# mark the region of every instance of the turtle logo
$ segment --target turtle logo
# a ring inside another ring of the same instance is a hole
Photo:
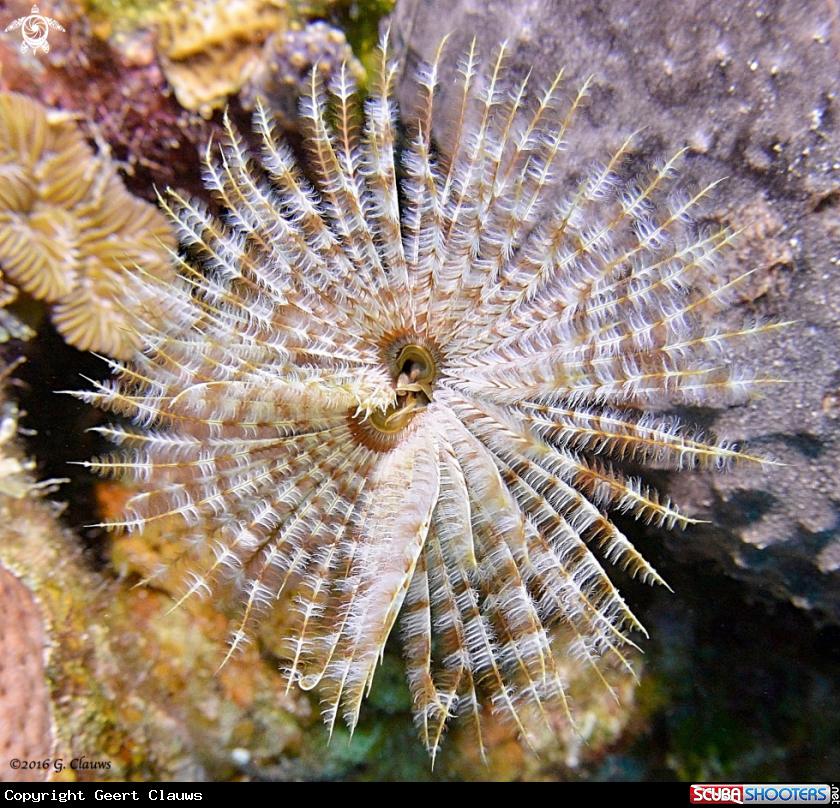
[[[35,54],[41,47],[45,53],[49,53],[49,44],[47,40],[49,28],[53,28],[62,32],[66,30],[59,23],[52,19],[41,15],[37,5],[33,5],[30,16],[17,19],[6,28],[6,32],[14,30],[22,26],[23,41],[21,45],[21,52],[25,54],[30,47]]]

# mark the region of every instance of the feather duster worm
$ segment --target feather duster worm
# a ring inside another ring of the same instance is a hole
[[[289,683],[321,691],[329,726],[341,715],[352,729],[386,642],[399,619],[417,726],[432,756],[451,716],[471,716],[480,730],[483,698],[524,732],[530,715],[558,711],[572,717],[557,654],[597,666],[606,654],[623,661],[630,630],[643,630],[604,570],[603,559],[659,584],[659,575],[606,515],[615,509],[667,527],[692,521],[617,466],[626,458],[682,468],[761,460],[688,431],[674,418],[645,412],[674,401],[696,403],[742,395],[754,384],[726,360],[726,349],[770,327],[754,323],[722,333],[710,325],[738,281],[716,287],[710,270],[733,236],[725,230],[699,233],[691,213],[710,188],[688,197],[663,193],[674,171],[674,159],[635,185],[618,179],[627,144],[605,165],[593,168],[571,197],[560,194],[556,177],[574,156],[564,155],[567,127],[587,88],[566,107],[559,102],[560,80],[534,96],[505,78],[503,51],[485,76],[471,50],[461,64],[462,119],[448,168],[437,160],[430,137],[438,64],[423,66],[418,77],[424,112],[409,126],[398,183],[392,65],[383,53],[380,73],[361,116],[347,69],[326,90],[315,77],[302,109],[315,184],[305,179],[262,108],[254,116],[263,147],[261,172],[231,126],[219,160],[208,148],[206,181],[228,212],[223,222],[176,194],[166,203],[184,246],[181,286],[149,277],[134,289],[137,312],[165,312],[166,327],[143,334],[143,351],[129,364],[114,363],[116,381],[80,397],[135,420],[135,428],[102,428],[123,450],[86,465],[142,486],[117,527],[135,530],[177,514],[189,528],[184,560],[193,565],[184,597],[209,592],[220,579],[232,579],[242,592],[242,622],[231,638],[232,651],[246,640],[248,625],[289,587],[297,593],[287,645]],[[552,636],[559,627],[573,641],[553,649]]]

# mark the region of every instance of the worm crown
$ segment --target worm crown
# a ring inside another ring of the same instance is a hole
[[[439,61],[420,68],[421,113],[408,127],[398,194],[392,66],[383,51],[378,77],[361,116],[349,70],[340,70],[328,89],[314,77],[303,106],[313,184],[305,179],[260,107],[253,120],[263,142],[260,169],[230,125],[220,159],[209,153],[205,180],[228,212],[224,222],[175,193],[165,202],[190,260],[178,256],[179,282],[146,277],[134,286],[134,311],[164,313],[137,331],[144,347],[129,364],[113,363],[116,380],[80,397],[133,418],[136,426],[101,428],[121,447],[115,455],[88,463],[98,471],[126,477],[142,487],[117,527],[136,529],[176,516],[186,524],[184,597],[206,594],[227,578],[242,592],[242,618],[231,638],[231,652],[248,638],[248,626],[288,588],[296,590],[285,649],[290,687],[319,688],[330,727],[341,716],[353,728],[388,637],[399,620],[416,722],[432,756],[450,719],[459,716],[481,729],[487,709],[507,716],[527,739],[528,720],[573,720],[565,669],[587,665],[600,678],[605,656],[625,666],[629,632],[641,627],[604,570],[614,563],[655,584],[661,577],[608,516],[613,509],[668,527],[692,521],[620,467],[625,460],[688,467],[762,461],[655,412],[672,404],[727,400],[747,394],[756,382],[730,361],[729,348],[773,327],[753,322],[724,332],[713,326],[738,280],[719,286],[711,269],[733,238],[726,230],[699,231],[691,214],[710,189],[687,195],[669,191],[677,157],[635,182],[622,181],[619,169],[630,142],[604,165],[592,167],[574,193],[560,193],[557,178],[575,166],[565,135],[587,87],[564,104],[562,78],[542,89],[507,78],[502,50],[483,76],[474,49],[461,58],[461,118],[449,165],[438,162],[430,138]]]

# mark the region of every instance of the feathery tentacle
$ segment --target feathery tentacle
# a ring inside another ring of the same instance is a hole
[[[713,322],[745,276],[719,286],[711,270],[735,237],[727,231],[700,232],[691,215],[713,186],[663,202],[678,156],[633,184],[620,178],[632,138],[566,198],[557,192],[573,117],[586,95],[586,84],[567,107],[559,101],[562,74],[540,94],[529,79],[510,83],[502,46],[485,74],[474,44],[462,60],[459,118],[449,164],[439,160],[431,136],[440,59],[419,69],[420,112],[399,155],[392,66],[383,43],[379,71],[362,119],[348,70],[339,70],[327,89],[314,76],[303,106],[312,184],[277,138],[268,113],[258,105],[253,123],[262,140],[262,171],[228,121],[219,158],[208,148],[205,180],[228,211],[224,223],[174,192],[160,200],[182,238],[178,278],[166,280],[140,270],[134,293],[140,351],[131,363],[111,362],[115,380],[74,395],[135,422],[98,428],[120,448],[84,465],[140,487],[114,528],[137,529],[172,516],[185,521],[193,541],[183,554],[189,573],[184,597],[207,594],[219,580],[233,578],[242,591],[242,610],[229,652],[246,640],[248,627],[287,587],[295,590],[286,643],[289,686],[320,687],[328,725],[342,716],[352,729],[398,615],[417,727],[433,758],[452,717],[469,717],[484,751],[482,723],[491,709],[509,718],[527,742],[529,718],[574,720],[560,656],[590,665],[601,681],[604,656],[629,669],[630,630],[644,630],[607,575],[602,561],[621,565],[648,582],[665,583],[609,517],[616,510],[671,527],[693,521],[621,468],[624,463],[713,468],[763,460],[732,444],[685,428],[673,415],[647,412],[649,407],[734,399],[760,382],[732,364],[729,348],[781,326],[755,321],[721,331]],[[144,323],[143,311],[167,314]]]

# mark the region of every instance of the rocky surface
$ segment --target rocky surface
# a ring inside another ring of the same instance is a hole
[[[28,782],[45,779],[50,771],[14,769],[8,768],[7,762],[13,759],[38,762],[50,757],[52,746],[52,735],[49,699],[45,676],[44,656],[46,645],[39,609],[32,595],[20,581],[0,566],[0,603],[3,607],[3,625],[0,634],[0,715],[3,719],[3,731],[0,735],[0,759],[4,763],[0,781],[13,782]]]
[[[737,230],[746,228],[733,255],[718,270],[731,278],[750,268],[757,270],[740,289],[733,323],[752,313],[793,323],[750,351],[756,377],[781,381],[764,385],[765,395],[745,406],[684,414],[779,461],[759,473],[745,465],[725,474],[681,474],[666,478],[674,499],[696,516],[711,522],[669,539],[678,555],[691,551],[718,559],[727,571],[824,618],[840,621],[840,270],[840,134],[836,96],[840,88],[840,21],[835,3],[811,0],[796,3],[712,0],[642,3],[626,0],[581,3],[565,0],[496,3],[489,0],[407,0],[399,3],[392,22],[396,51],[406,62],[399,91],[404,110],[413,105],[415,65],[433,57],[442,35],[450,32],[442,74],[435,136],[444,151],[460,99],[452,89],[456,55],[464,54],[474,36],[482,59],[491,59],[500,37],[507,37],[510,64],[519,76],[531,75],[531,87],[545,86],[563,65],[569,94],[592,76],[590,97],[571,132],[565,161],[573,185],[588,165],[613,152],[634,131],[635,163],[640,167],[686,149],[679,185],[690,188],[727,177],[715,190],[703,216]]]

